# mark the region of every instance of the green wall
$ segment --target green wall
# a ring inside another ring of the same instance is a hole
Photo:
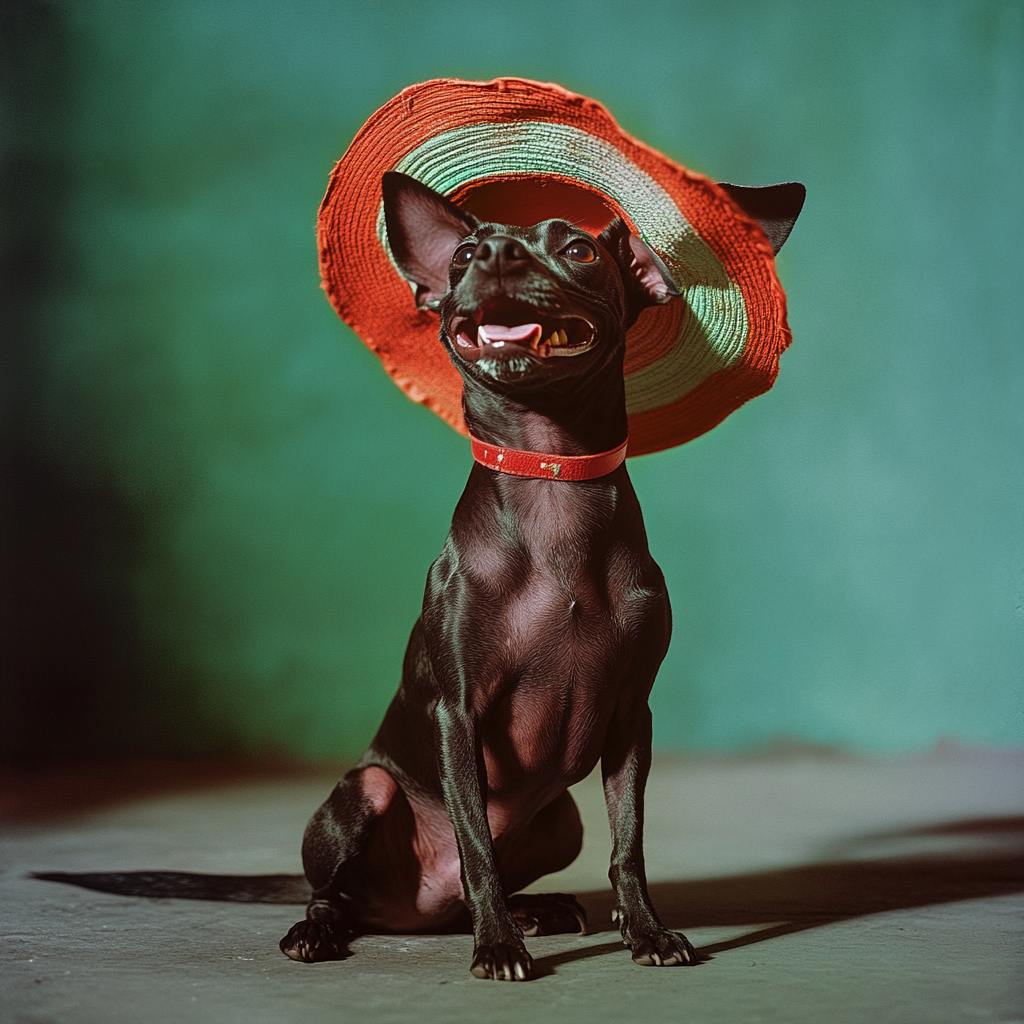
[[[127,752],[353,754],[367,742],[396,684],[405,640],[471,460],[466,442],[395,388],[318,292],[313,222],[330,168],[367,115],[407,84],[433,77],[516,75],[556,81],[604,102],[627,130],[694,168],[732,182],[805,181],[809,202],[779,262],[795,339],[775,388],[696,443],[629,464],[674,601],[676,634],[653,697],[659,749],[735,751],[786,737],[880,752],[922,749],[944,738],[989,746],[1024,742],[1022,607],[1024,600],[1024,356],[1021,327],[1024,10],[1019,2],[515,2],[35,2],[11,0],[5,7],[5,471],[6,601],[0,747],[6,756]]]

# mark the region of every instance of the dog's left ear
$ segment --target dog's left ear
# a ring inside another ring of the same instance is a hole
[[[801,183],[793,182],[764,186],[743,186],[722,182],[719,186],[727,192],[745,213],[760,224],[772,246],[773,251],[777,254],[788,237],[804,203],[807,191]]]
[[[640,239],[635,236],[621,217],[616,217],[598,237],[598,241],[613,255],[620,268],[627,295],[627,300],[634,321],[645,306],[664,304],[681,294],[665,264],[657,254]]]
[[[382,187],[387,235],[392,254],[403,276],[415,286],[416,306],[420,309],[435,309],[448,287],[448,273],[453,252],[460,242],[475,231],[477,223],[473,217],[414,178],[398,172],[386,172],[383,176]]]

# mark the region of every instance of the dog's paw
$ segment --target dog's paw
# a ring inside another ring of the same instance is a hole
[[[474,952],[474,957],[470,970],[476,978],[503,981],[525,981],[534,978],[534,968],[532,959],[521,942],[517,944],[498,944],[478,946]]]
[[[572,933],[586,935],[587,919],[585,910],[572,895],[561,893],[544,894],[517,894],[508,898],[508,905],[513,917],[525,936],[530,936]]]
[[[312,921],[307,919],[296,923],[280,942],[279,947],[284,954],[293,960],[310,963],[344,959],[351,955],[347,942],[350,935],[327,922]]]
[[[685,935],[657,926],[639,926],[620,910],[613,911],[612,920],[619,923],[624,945],[631,949],[633,961],[642,966],[689,966],[701,963],[702,959]]]
[[[642,966],[660,966],[695,965],[700,963],[700,957],[688,939],[680,933],[663,930],[642,936],[634,936],[629,940],[624,940],[631,949],[633,961]]]

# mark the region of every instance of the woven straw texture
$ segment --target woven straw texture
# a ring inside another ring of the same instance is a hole
[[[665,261],[684,297],[646,310],[628,334],[625,373],[631,456],[662,450],[698,437],[775,382],[780,354],[790,344],[784,293],[776,276],[772,248],[761,230],[716,183],[679,165],[623,132],[602,105],[557,86],[510,78],[481,83],[446,79],[410,86],[370,117],[335,167],[320,210],[318,236],[323,287],[337,312],[381,359],[386,370],[411,399],[422,402],[462,433],[461,380],[438,339],[437,315],[416,310],[409,287],[391,261],[383,218],[380,178],[389,169],[409,174],[484,219],[523,225],[559,216],[597,233],[618,213]]]

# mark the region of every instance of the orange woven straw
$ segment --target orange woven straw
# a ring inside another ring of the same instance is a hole
[[[409,284],[396,271],[388,247],[381,198],[381,176],[390,169],[405,172],[485,220],[522,225],[560,216],[596,234],[617,214],[665,261],[683,298],[646,309],[627,335],[625,377],[631,456],[662,450],[698,437],[775,382],[779,357],[790,342],[784,293],[775,273],[773,249],[761,228],[718,184],[683,167],[623,132],[603,105],[554,85],[509,78],[485,83],[443,79],[410,86],[371,116],[335,167],[319,213],[318,236],[323,287],[337,312],[381,359],[386,370],[411,399],[425,404],[464,435],[460,377],[439,340],[437,314],[416,310]]]

